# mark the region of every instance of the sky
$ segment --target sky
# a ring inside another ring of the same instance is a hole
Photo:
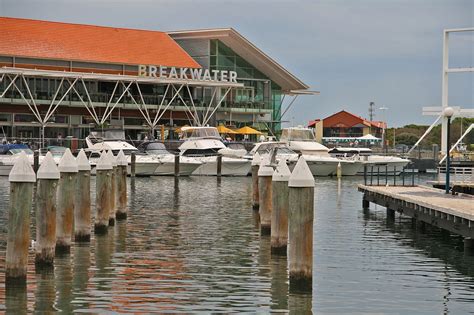
[[[455,28],[474,27],[474,0],[296,0],[292,1],[268,0],[85,0],[78,1],[56,0],[0,0],[0,16],[17,17],[76,23],[166,31],[223,27],[231,27],[235,29],[313,89],[321,92],[320,96],[300,96],[282,119],[289,125],[306,125],[309,120],[326,117],[343,109],[367,118],[369,103],[375,102],[375,120],[386,120],[389,126],[400,126],[411,123],[430,124],[436,117],[422,115],[422,106],[441,106],[443,28]],[[449,75],[449,105],[474,109],[474,86],[473,73],[456,74]],[[450,38],[450,67],[474,67],[474,32],[453,34]],[[283,106],[289,103],[288,97]]]

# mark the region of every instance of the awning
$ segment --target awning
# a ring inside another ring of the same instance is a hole
[[[254,129],[250,127],[246,126],[236,130],[235,129],[235,133],[239,134],[250,135],[259,135],[263,134],[261,132]]]

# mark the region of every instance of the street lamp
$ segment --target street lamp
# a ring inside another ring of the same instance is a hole
[[[386,153],[388,148],[386,145],[386,127],[387,123],[386,110],[388,110],[388,108],[383,106],[383,107],[378,108],[383,112],[382,118],[383,116],[383,125],[384,123],[382,130],[382,134],[383,148]]]
[[[450,188],[450,127],[451,117],[452,117],[454,113],[454,109],[451,107],[447,107],[443,109],[443,114],[447,119],[447,125],[446,154],[446,173],[445,186],[445,190],[446,194],[449,194]]]

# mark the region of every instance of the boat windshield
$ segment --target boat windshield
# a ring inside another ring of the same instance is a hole
[[[147,153],[156,154],[167,154],[169,153],[163,143],[154,142],[152,143],[148,143],[145,150]]]
[[[277,153],[291,154],[294,153],[294,152],[287,148],[285,144],[281,143],[268,143],[266,144],[261,144],[257,150],[257,151],[260,155],[270,153],[272,149],[277,148]]]
[[[312,130],[310,129],[295,129],[290,128],[286,129],[283,129],[281,137],[282,142],[283,141],[315,141],[315,138]]]
[[[32,155],[33,153],[33,151],[31,149],[27,148],[14,148],[16,149],[11,149],[8,151],[10,155],[12,155],[20,153],[23,151],[24,152],[28,155]]]
[[[183,137],[184,139],[193,138],[216,138],[221,139],[217,130],[215,127],[204,127],[202,128],[192,128],[185,130],[183,130]]]

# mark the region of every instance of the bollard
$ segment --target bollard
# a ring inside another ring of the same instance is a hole
[[[312,286],[312,268],[313,246],[313,223],[314,201],[314,190],[315,182],[312,174],[304,158],[300,157],[289,179],[289,267],[290,289],[311,290]]]
[[[270,164],[269,156],[265,155],[261,160],[261,161],[258,173],[259,201],[260,224],[261,230],[261,235],[270,235],[271,233],[272,202],[272,176],[274,171]]]
[[[116,206],[117,184],[117,175],[116,177],[117,171],[117,162],[116,158],[111,150],[110,150],[108,151],[107,152],[108,158],[112,165],[112,169],[110,173],[110,184],[111,188],[109,194],[110,199],[109,218],[109,226],[115,226]]]
[[[111,187],[110,179],[112,167],[111,161],[109,161],[107,153],[103,151],[96,165],[96,208],[94,230],[96,234],[105,234],[107,231],[109,220],[110,198],[109,194]]]
[[[54,260],[56,241],[56,199],[58,183],[60,176],[59,170],[50,152],[48,152],[38,170],[37,176],[38,180],[36,195],[36,233],[35,256],[35,266],[40,267],[53,266]]]
[[[336,169],[336,174],[338,179],[340,179],[342,176],[342,167],[340,162],[339,161]]]
[[[80,242],[90,242],[91,227],[91,196],[90,191],[91,167],[88,159],[83,149],[81,149],[77,157],[78,170],[77,185],[77,189],[74,210],[74,221],[75,241]]]
[[[251,167],[252,181],[252,206],[253,210],[258,210],[259,208],[259,198],[258,177],[258,171],[260,163],[261,158],[258,152],[253,156],[253,158]]]
[[[178,154],[176,154],[174,158],[174,176],[177,177],[179,176],[180,168],[180,155]]]
[[[288,229],[288,211],[289,203],[288,196],[289,192],[288,183],[291,173],[284,159],[281,159],[272,176],[272,201],[271,230],[271,254],[286,255],[287,253]]]
[[[118,220],[127,219],[127,182],[126,184],[127,176],[127,166],[128,164],[127,159],[122,150],[120,150],[117,156],[117,166],[119,171],[118,180],[117,195],[118,193],[117,206],[116,219]]]
[[[8,229],[6,259],[6,284],[11,283],[18,282],[26,283],[26,279],[28,259],[28,248],[30,244],[30,236],[29,232],[30,218],[30,214],[32,207],[32,203],[33,187],[36,180],[34,171],[26,154],[22,151],[16,161],[9,175],[10,189],[10,204],[8,220]]]
[[[217,176],[220,177],[221,177],[222,169],[222,156],[223,155],[219,154],[217,156]]]
[[[60,173],[57,201],[56,230],[56,252],[61,253],[66,253],[70,251],[71,241],[73,236],[74,218],[74,208],[76,189],[76,185],[78,168],[77,163],[69,148],[68,147],[60,160],[58,166]]]
[[[135,152],[132,152],[131,155],[131,177],[135,177],[136,169],[136,156]]]

